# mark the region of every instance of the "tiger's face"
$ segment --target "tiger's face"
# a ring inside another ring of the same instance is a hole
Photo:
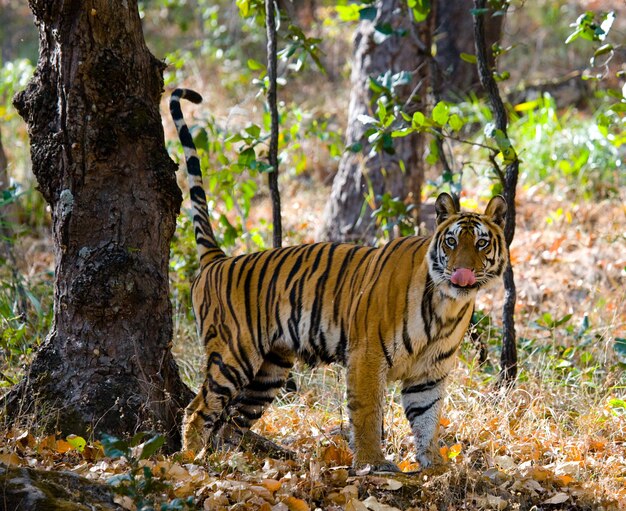
[[[503,232],[506,204],[501,195],[491,199],[483,214],[460,212],[449,194],[442,193],[436,200],[437,229],[429,247],[428,256],[429,274],[434,283],[447,295],[456,298],[474,293],[479,289],[489,287],[500,279],[504,271],[508,258],[508,252]]]

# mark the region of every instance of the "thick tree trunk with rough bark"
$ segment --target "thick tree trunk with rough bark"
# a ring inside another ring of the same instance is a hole
[[[360,23],[355,37],[346,146],[362,143],[362,150],[357,153],[346,151],[340,163],[338,171],[333,183],[330,200],[326,208],[324,222],[318,234],[319,238],[336,241],[363,241],[371,244],[375,239],[376,231],[371,209],[364,198],[373,191],[374,199],[387,192],[394,196],[415,204],[419,212],[420,191],[423,178],[422,155],[422,136],[415,134],[407,137],[394,139],[395,154],[379,153],[370,155],[371,147],[364,135],[367,128],[358,118],[363,114],[372,116],[375,108],[371,103],[370,77],[375,78],[389,71],[394,74],[403,71],[411,73],[411,82],[396,90],[401,100],[408,103],[407,110],[420,110],[420,99],[426,91],[425,78],[429,72],[420,31],[427,30],[426,25],[418,26],[412,20],[405,3],[399,0],[380,0],[376,3],[377,15],[374,21],[365,20]],[[374,28],[388,23],[396,32],[380,41],[383,35]],[[401,171],[400,160],[403,160],[406,172]]]
[[[29,127],[32,163],[40,190],[51,207],[56,261],[54,328],[38,352],[26,379],[6,398],[7,412],[15,418],[35,417],[37,424],[66,433],[87,434],[101,432],[123,434],[150,429],[165,432],[176,448],[181,409],[188,401],[191,393],[181,381],[171,352],[172,314],[168,294],[169,246],[182,197],[175,180],[175,166],[166,153],[158,105],[162,90],[163,63],[152,57],[144,42],[136,0],[113,2],[106,0],[29,0],[39,29],[40,51],[36,73],[26,90],[16,96],[15,105]]]

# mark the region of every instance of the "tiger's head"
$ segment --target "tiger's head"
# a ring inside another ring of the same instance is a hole
[[[467,212],[460,212],[451,196],[442,192],[438,197],[435,204],[437,227],[428,251],[429,274],[434,283],[446,294],[454,298],[469,294],[498,282],[504,271],[508,258],[508,252],[503,230],[507,206],[502,196],[492,197],[483,214]]]

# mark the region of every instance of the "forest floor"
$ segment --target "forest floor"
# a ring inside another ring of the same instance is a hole
[[[297,453],[294,461],[277,460],[240,451],[213,454],[206,465],[195,463],[190,453],[150,456],[140,461],[141,445],[129,456],[105,456],[99,443],[88,439],[86,449],[75,438],[41,437],[34,431],[10,429],[0,436],[0,463],[21,467],[69,471],[95,481],[116,481],[116,501],[123,509],[135,509],[142,498],[170,509],[306,511],[314,508],[385,511],[397,509],[433,510],[488,509],[499,510],[626,509],[626,203],[624,195],[607,201],[574,203],[529,189],[520,190],[516,239],[511,251],[518,291],[516,314],[519,355],[519,378],[514,388],[507,393],[497,389],[499,329],[502,290],[480,296],[477,308],[483,318],[476,331],[489,350],[489,361],[479,366],[475,346],[468,342],[460,349],[460,362],[451,377],[439,437],[442,464],[415,474],[390,475],[352,474],[349,469],[351,454],[344,437],[336,435],[336,428],[346,424],[343,370],[334,366],[312,370],[299,366],[294,375],[299,392],[282,394],[256,425],[255,431]],[[420,470],[412,460],[412,437],[399,403],[399,389],[392,385],[385,414],[386,452],[405,472]],[[285,199],[286,231],[311,242],[324,201],[315,199],[318,193],[297,191]],[[197,348],[175,346],[181,366],[200,366]],[[50,264],[45,251],[30,250],[24,267]],[[468,197],[463,202],[468,209],[477,205]],[[190,496],[194,504],[183,503]]]

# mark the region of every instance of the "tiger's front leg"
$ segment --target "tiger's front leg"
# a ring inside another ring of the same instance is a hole
[[[399,472],[398,467],[393,463],[386,460],[381,447],[381,436],[383,417],[384,391],[386,386],[385,369],[381,368],[366,357],[351,356],[348,363],[347,378],[347,387],[348,407],[352,429],[352,436],[354,453],[353,464],[354,468],[362,468],[369,465],[372,471],[384,471]]]
[[[416,458],[422,468],[426,468],[438,460],[439,454],[436,443],[445,389],[445,378],[422,381],[418,383],[404,382],[401,393],[403,407],[415,438]]]

